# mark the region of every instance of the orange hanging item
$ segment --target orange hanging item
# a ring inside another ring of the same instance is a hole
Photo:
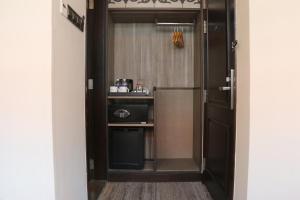
[[[172,41],[175,47],[179,48],[183,48],[184,46],[184,40],[183,31],[177,31],[179,30],[176,31],[174,30],[172,38]],[[176,28],[178,29],[178,27]]]

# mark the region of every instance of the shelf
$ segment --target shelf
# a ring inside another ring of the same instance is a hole
[[[182,171],[186,172],[187,170],[188,172],[195,171],[200,171],[200,169],[193,159],[158,159],[157,162],[158,162],[157,167],[157,171],[160,172],[167,172]]]
[[[139,170],[118,169],[109,169],[109,172],[124,172],[128,173],[133,172],[133,173],[138,172],[153,172],[160,173],[185,172],[183,173],[190,172],[200,172],[200,168],[197,165],[193,159],[159,159],[156,161],[145,161],[145,165],[143,169]]]
[[[139,123],[136,124],[132,123],[133,124],[126,123],[128,124],[124,123],[109,123],[108,126],[111,127],[154,127],[154,123],[149,123],[145,124]]]
[[[143,172],[154,172],[155,170],[155,162],[151,161],[145,161],[144,168],[140,170],[136,170],[122,169],[111,169],[107,170],[111,173],[118,172],[130,173]]]
[[[198,90],[202,88],[200,87],[156,87],[154,88],[155,92],[157,90]]]
[[[155,23],[157,19],[161,21],[165,21],[188,22],[192,22],[196,19],[200,12],[199,8],[195,9],[189,8],[183,9],[185,8],[160,8],[162,9],[155,8],[151,9],[147,8],[109,8],[109,11],[111,16],[114,23]],[[180,18],[177,17],[180,16]]]
[[[121,99],[128,100],[152,100],[155,98],[152,96],[108,96],[108,99],[115,100],[113,99],[119,100],[123,100]]]

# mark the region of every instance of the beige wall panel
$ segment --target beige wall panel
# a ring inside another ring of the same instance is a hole
[[[156,110],[157,124],[156,123],[157,147],[157,158],[163,159],[164,158],[193,158],[193,90],[157,90]]]

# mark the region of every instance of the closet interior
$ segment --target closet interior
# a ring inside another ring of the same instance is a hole
[[[235,37],[234,1],[230,0],[211,1],[191,0],[102,0],[88,5],[86,26],[87,42],[86,54],[87,60],[86,81],[87,167],[90,196],[98,193],[107,182],[203,182],[215,199],[231,199],[234,185],[235,127],[235,48],[237,44]]]
[[[107,134],[107,170],[108,176],[113,174],[148,173],[191,172],[200,173],[202,164],[202,94],[201,90],[203,85],[201,52],[202,48],[201,37],[202,26],[200,9],[122,9],[112,8],[108,10],[107,39],[106,100],[107,112],[107,133],[100,134]],[[126,84],[125,91],[122,84]]]

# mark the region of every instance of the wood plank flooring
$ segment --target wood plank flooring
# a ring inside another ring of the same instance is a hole
[[[111,182],[107,183],[100,196],[97,200],[212,200],[212,199],[205,186],[200,182],[176,182],[168,183],[164,182],[160,183],[134,183],[130,182],[126,183],[119,183]]]
[[[104,187],[105,187],[106,183],[105,181],[93,180],[92,180],[88,182],[88,194],[89,198],[87,199],[92,200],[97,200],[97,199],[99,196]]]

